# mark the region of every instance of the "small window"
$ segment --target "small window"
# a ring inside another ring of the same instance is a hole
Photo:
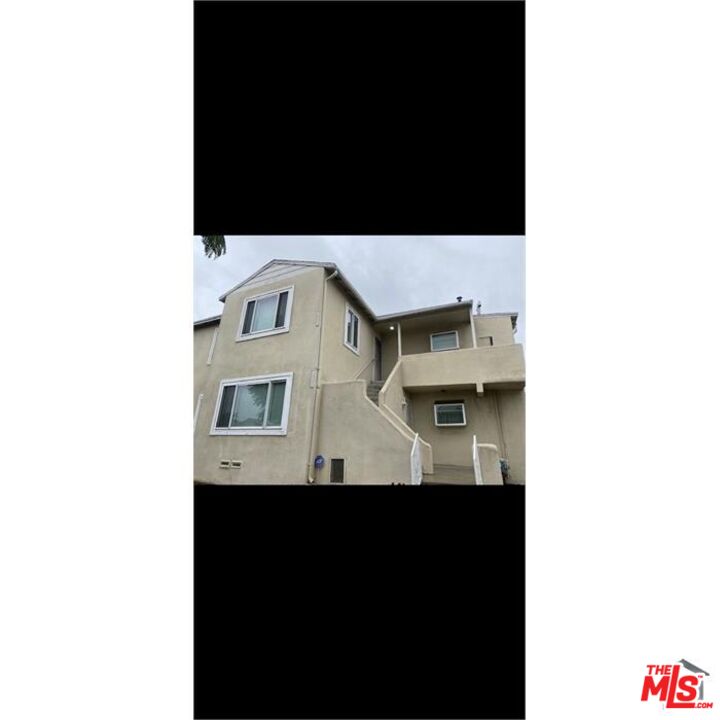
[[[211,434],[216,435],[234,434],[239,435],[285,435],[287,431],[292,374],[290,374],[222,381],[220,389],[214,423]]]
[[[241,340],[252,339],[282,332],[289,330],[290,312],[292,301],[293,287],[250,298],[245,301],[239,333],[237,339]]]
[[[463,401],[447,402],[438,403],[434,404],[435,426],[465,426],[466,422],[465,409]]]
[[[331,459],[330,474],[330,483],[344,483],[344,459]]]
[[[344,331],[344,344],[350,349],[357,354],[359,354],[359,316],[348,306],[346,306],[346,311]]]
[[[444,332],[431,334],[430,338],[431,344],[431,352],[458,349],[459,347],[458,331],[450,331],[448,332]]]

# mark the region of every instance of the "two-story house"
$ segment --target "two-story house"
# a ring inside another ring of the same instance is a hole
[[[195,481],[225,484],[299,484],[306,483],[391,484],[451,483],[460,484],[524,483],[524,363],[522,346],[514,342],[517,314],[477,314],[471,299],[377,317],[335,264],[274,259],[221,297],[223,314],[194,323],[195,383]]]

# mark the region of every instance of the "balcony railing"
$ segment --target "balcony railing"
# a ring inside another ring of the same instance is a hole
[[[470,348],[441,352],[402,355],[402,387],[409,390],[430,390],[453,386],[458,387],[475,387],[478,393],[482,393],[485,387],[499,389],[522,389],[525,383],[525,371],[522,345]]]

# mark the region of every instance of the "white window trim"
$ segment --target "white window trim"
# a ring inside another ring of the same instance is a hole
[[[435,427],[457,427],[466,426],[467,422],[465,410],[465,405],[464,401],[458,402],[437,403],[433,405],[434,413]],[[463,423],[438,423],[437,412],[438,407],[448,406],[449,405],[460,405],[462,409],[463,419]]]
[[[360,356],[360,349],[361,321],[360,314],[355,309],[355,308],[348,303],[346,303],[342,329],[343,333],[343,344],[350,350],[357,355]],[[347,340],[347,326],[348,312],[350,311],[357,317],[358,323],[358,344],[357,348],[353,347]]]
[[[430,346],[431,352],[440,352],[459,349],[459,336],[457,330],[436,332],[430,334]],[[444,348],[434,349],[432,340],[434,336],[441,335],[445,335],[454,333],[455,337],[455,347],[449,348]]]
[[[220,381],[212,423],[209,435],[214,436],[241,435],[269,435],[282,436],[287,435],[287,429],[291,398],[293,372],[241,378],[225,379]],[[259,427],[227,428],[217,428],[216,424],[219,412],[224,387],[228,385],[249,385],[266,383],[286,379],[286,385],[281,423],[280,427],[267,428]]]
[[[290,328],[292,304],[293,304],[294,286],[289,286],[247,297],[244,299],[240,322],[236,336],[236,342],[252,340],[262,337],[288,332]],[[256,301],[265,297],[278,294],[288,291],[288,298],[285,316],[285,321],[284,326],[263,331],[257,332],[252,332],[245,335],[242,334],[242,329],[244,325],[247,308],[250,301]]]

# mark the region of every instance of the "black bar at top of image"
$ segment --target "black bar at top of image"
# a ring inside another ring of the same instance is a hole
[[[525,234],[524,61],[524,3],[511,0],[420,0],[349,2],[343,0],[234,2],[202,0],[194,4],[194,234]]]
[[[194,693],[196,718],[524,718],[525,697],[524,545],[525,489],[520,486],[431,486],[409,487],[353,486],[197,486],[194,493]]]

